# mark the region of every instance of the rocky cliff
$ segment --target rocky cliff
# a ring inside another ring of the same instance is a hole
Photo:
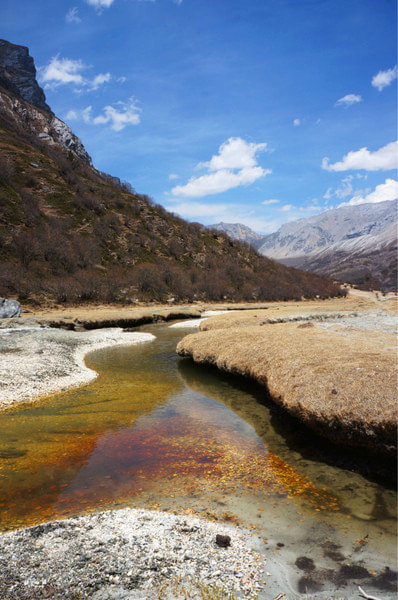
[[[36,81],[36,71],[33,59],[30,55],[27,47],[15,45],[5,40],[0,40],[0,85],[7,90],[25,100],[38,108],[51,113],[51,109],[46,103],[45,94]]]
[[[36,71],[33,59],[29,54],[28,48],[12,44],[4,40],[0,40],[0,115],[8,121],[12,120],[21,131],[35,136],[39,140],[50,145],[54,145],[71,152],[76,156],[88,163],[92,163],[91,159],[79,138],[75,136],[68,126],[53,114],[46,102],[45,94],[36,81]]]

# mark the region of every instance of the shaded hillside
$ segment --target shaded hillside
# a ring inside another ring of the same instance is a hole
[[[260,256],[222,233],[209,230],[198,224],[188,223],[155,204],[147,196],[135,193],[130,186],[93,168],[81,142],[59,119],[39,106],[34,106],[16,94],[18,80],[14,86],[0,87],[0,296],[14,295],[25,301],[132,301],[136,299],[165,300],[171,296],[178,300],[264,300],[336,295],[340,291],[329,279],[294,270]]]

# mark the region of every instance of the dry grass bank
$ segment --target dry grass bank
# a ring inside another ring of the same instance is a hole
[[[185,337],[177,346],[177,352],[182,356],[189,356],[197,363],[214,365],[224,371],[249,377],[267,387],[273,399],[309,427],[333,441],[348,447],[365,447],[375,453],[391,457],[395,454],[398,411],[396,399],[397,380],[396,361],[396,336],[382,330],[339,329],[324,329],[312,324],[292,323],[259,324],[277,313],[287,317],[295,314],[326,313],[326,302],[310,307],[310,303],[301,303],[295,307],[285,305],[266,310],[215,317],[202,324],[202,332]],[[360,309],[356,305],[358,298],[350,298],[344,301],[331,301],[328,307],[349,312]],[[376,308],[374,303],[361,297],[362,309]]]

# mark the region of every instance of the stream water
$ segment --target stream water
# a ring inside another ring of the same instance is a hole
[[[294,567],[286,576],[297,593],[320,590],[352,590],[357,583],[371,589],[383,591],[383,598],[393,597],[396,559],[396,491],[349,470],[326,464],[320,457],[318,448],[313,446],[310,433],[299,433],[300,428],[267,400],[264,390],[249,382],[198,366],[176,355],[175,347],[180,337],[190,331],[170,328],[166,325],[153,325],[140,328],[156,335],[156,340],[150,343],[99,350],[88,355],[85,363],[99,373],[98,379],[83,388],[59,393],[38,403],[0,414],[0,529],[6,530],[100,509],[130,506],[200,515],[209,519],[242,524],[259,536],[261,547],[274,565]]]

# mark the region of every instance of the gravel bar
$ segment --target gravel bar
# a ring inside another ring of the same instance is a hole
[[[155,339],[152,334],[139,332],[126,332],[119,328],[113,328],[78,332],[42,327],[34,324],[30,326],[11,326],[0,328],[0,410],[16,404],[35,400],[40,397],[72,387],[83,385],[96,378],[97,373],[86,366],[83,358],[88,352],[109,346],[137,344]]]
[[[48,597],[54,600],[84,599],[103,600],[140,600],[189,598],[193,600],[205,598],[204,591],[216,589],[220,600],[231,598],[231,592],[237,598],[254,598],[261,585],[264,559],[250,548],[250,534],[239,528],[212,523],[193,517],[178,516],[162,512],[126,508],[52,522],[0,535],[0,597],[9,600],[40,600]],[[230,536],[230,546],[221,548],[216,542],[216,535]]]

